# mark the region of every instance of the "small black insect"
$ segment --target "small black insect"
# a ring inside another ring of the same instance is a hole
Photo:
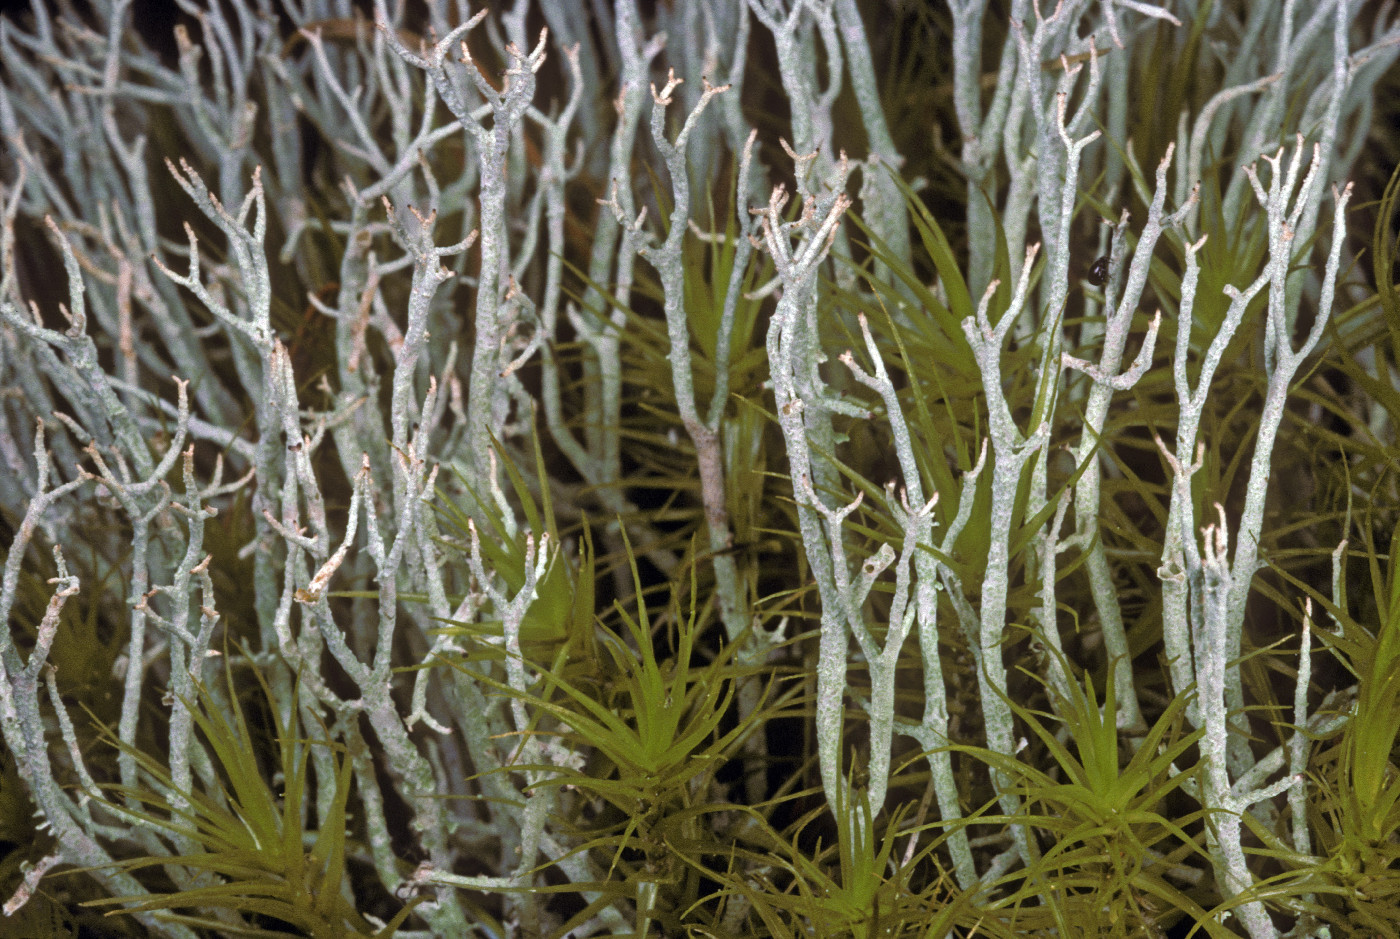
[[[1110,263],[1110,258],[1107,254],[1098,258],[1091,266],[1088,272],[1087,277],[1090,283],[1096,286],[1102,286],[1108,278]]]

